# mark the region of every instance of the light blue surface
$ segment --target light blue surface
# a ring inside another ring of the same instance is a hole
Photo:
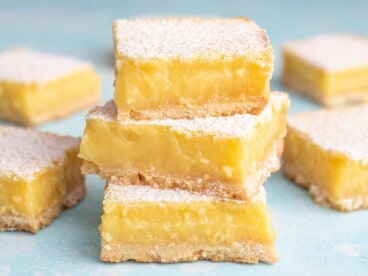
[[[0,233],[0,275],[16,274],[59,275],[81,274],[100,275],[106,274],[165,275],[181,274],[286,275],[368,275],[368,210],[350,213],[340,213],[313,204],[307,192],[289,183],[279,172],[270,178],[266,185],[269,207],[277,233],[277,250],[280,261],[274,265],[259,264],[255,265],[202,262],[166,265],[154,264],[137,264],[133,262],[117,264],[105,264],[99,261],[99,239],[98,226],[100,222],[102,194],[104,183],[96,177],[92,176],[87,177],[88,194],[84,201],[75,208],[66,211],[54,222],[36,235],[25,233]],[[15,46],[26,46],[41,50],[78,56],[93,61],[103,80],[104,100],[112,98],[112,87],[113,79],[111,22],[115,18],[143,15],[188,15],[247,16],[254,19],[268,31],[275,50],[277,65],[272,84],[274,89],[283,89],[278,83],[280,71],[279,60],[279,49],[281,42],[323,32],[353,32],[367,34],[368,18],[368,1],[200,1],[58,1],[8,1],[0,0],[0,51]],[[85,111],[64,120],[42,125],[40,129],[64,134],[81,135],[84,125]],[[292,104],[291,113],[318,108],[306,99],[291,94]]]

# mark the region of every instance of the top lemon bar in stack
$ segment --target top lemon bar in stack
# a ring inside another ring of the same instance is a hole
[[[129,117],[136,120],[145,119],[156,119],[171,118],[175,119],[214,116],[225,116],[248,113],[257,114],[261,112],[269,98],[269,83],[273,70],[274,55],[267,33],[251,20],[244,18],[210,19],[198,18],[139,18],[130,20],[116,20],[113,26],[115,54],[115,86],[114,99],[118,112],[118,119],[123,120]]]

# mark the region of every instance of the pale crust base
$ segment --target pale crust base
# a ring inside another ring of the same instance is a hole
[[[236,242],[230,245],[223,245],[213,246],[193,244],[170,244],[151,246],[138,245],[110,244],[102,240],[100,259],[106,262],[120,262],[129,260],[133,260],[139,262],[158,262],[163,263],[188,262],[200,260],[225,261],[247,263],[257,263],[260,261],[270,263],[275,263],[277,259],[273,246],[261,244],[257,242],[247,241],[249,242]]]
[[[344,198],[337,201],[330,198],[327,192],[323,188],[316,184],[309,181],[308,178],[303,175],[301,175],[295,167],[289,164],[283,164],[283,171],[285,176],[300,186],[308,189],[311,196],[314,201],[318,204],[341,211],[353,211],[368,208],[368,196],[363,196],[359,195],[353,198],[349,197]]]
[[[58,204],[54,207],[48,208],[41,213],[38,217],[28,216],[15,212],[10,212],[0,215],[0,231],[26,231],[36,233],[41,229],[51,223],[53,219],[57,218],[59,216],[63,209],[70,208],[77,204],[77,203],[83,199],[86,193],[86,188],[84,182],[84,177],[74,190],[67,194],[63,201]]]
[[[126,166],[125,168],[111,169],[100,168],[91,162],[84,160],[81,170],[83,174],[97,174],[102,178],[119,185],[147,185],[156,188],[172,189],[175,188],[197,192],[219,197],[242,200],[246,200],[251,198],[257,194],[261,186],[271,174],[280,168],[280,159],[283,149],[283,139],[284,135],[275,143],[268,157],[262,162],[256,165],[255,173],[247,177],[242,184],[236,185],[213,180],[196,177],[176,177],[172,175],[164,175],[158,172],[153,168],[144,170],[131,166]]]
[[[322,93],[310,88],[303,84],[303,81],[301,81],[288,74],[283,76],[282,82],[284,86],[288,87],[298,94],[305,96],[322,105],[328,107],[333,107],[368,102],[368,91],[348,92],[334,96],[324,96]]]
[[[200,106],[191,106],[187,105],[164,107],[160,106],[156,109],[146,110],[131,110],[130,112],[118,110],[118,120],[123,121],[127,119],[140,120],[161,119],[165,119],[169,118],[174,119],[190,119],[202,117],[231,116],[237,114],[248,114],[246,113],[257,115],[264,109],[268,101],[265,97],[257,96],[247,97],[246,101],[226,103],[219,103],[217,102],[204,104]]]
[[[22,116],[15,114],[9,114],[9,116],[0,116],[0,120],[1,119],[16,123],[19,123],[25,126],[30,126],[34,125],[51,120],[56,119],[60,119],[68,116],[76,112],[81,110],[92,106],[100,102],[101,97],[99,92],[95,92],[87,95],[83,97],[75,98],[72,102],[66,103],[62,103],[56,108],[39,113],[30,117]]]

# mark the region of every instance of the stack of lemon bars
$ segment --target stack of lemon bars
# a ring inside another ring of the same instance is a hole
[[[113,25],[115,56],[115,85],[114,100],[93,109],[88,114],[79,156],[85,160],[82,169],[84,174],[94,173],[107,180],[103,203],[102,223],[100,227],[101,239],[101,260],[111,262],[130,260],[142,262],[168,262],[191,261],[202,259],[254,263],[261,261],[273,263],[277,259],[274,250],[275,236],[266,204],[264,189],[262,185],[273,172],[279,169],[286,127],[285,121],[290,101],[285,93],[277,92],[270,93],[270,81],[273,70],[274,55],[266,32],[254,22],[245,18],[219,19],[175,18],[116,20]]]

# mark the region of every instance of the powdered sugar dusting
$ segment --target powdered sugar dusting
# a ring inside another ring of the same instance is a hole
[[[244,201],[225,199],[214,196],[190,192],[185,190],[173,189],[159,189],[153,188],[149,186],[143,185],[117,185],[112,182],[110,182],[106,191],[105,192],[104,201],[109,201],[125,203],[130,202],[138,201],[139,202],[171,202],[180,203],[184,202],[205,201],[228,201],[240,203]],[[265,191],[261,186],[259,193],[250,200],[254,202],[260,201],[265,202]]]
[[[262,112],[258,115],[245,114],[239,115],[219,117],[211,117],[188,119],[170,119],[148,120],[142,120],[138,121],[129,119],[119,123],[123,125],[156,125],[168,127],[170,130],[189,135],[193,135],[205,133],[212,135],[215,138],[227,138],[232,137],[245,138],[253,134],[256,130],[255,126],[262,123],[267,120],[271,120],[275,110],[278,111],[285,107],[284,106],[289,104],[287,93],[277,92],[271,93],[269,102]],[[95,119],[108,122],[117,121],[116,116],[116,105],[112,102],[108,102],[105,106],[92,109],[86,119]]]
[[[343,154],[356,161],[368,164],[368,105],[357,106],[323,110],[298,114],[293,116],[288,119],[288,125],[294,129],[301,132],[311,139],[313,143],[318,145],[325,150],[337,152]]]
[[[344,34],[332,34],[330,35],[321,35],[306,39],[285,44],[284,49],[317,66],[323,69],[331,71],[336,71],[353,68],[361,67],[363,66],[368,67],[368,37]]]
[[[28,179],[32,179],[34,175],[45,167],[61,166],[66,157],[66,151],[78,148],[80,143],[79,139],[70,137],[60,136],[48,133],[39,132],[34,130],[18,128],[6,126],[0,126],[0,174],[9,177],[16,177]]]
[[[62,77],[75,71],[92,67],[89,63],[77,59],[59,55],[49,54],[36,52],[28,49],[15,49],[4,52],[0,54],[0,81],[11,81],[25,83],[34,83],[32,82],[41,83],[46,82],[57,78]]]
[[[144,59],[155,58],[178,58],[182,59],[201,58],[231,58],[235,56],[246,56],[250,59],[255,60],[262,58],[267,52],[267,59],[272,53],[272,49],[268,38],[266,32],[259,27],[255,22],[245,18],[210,19],[198,18],[139,18],[130,20],[116,20],[114,23],[115,46],[119,54],[132,58]]]

